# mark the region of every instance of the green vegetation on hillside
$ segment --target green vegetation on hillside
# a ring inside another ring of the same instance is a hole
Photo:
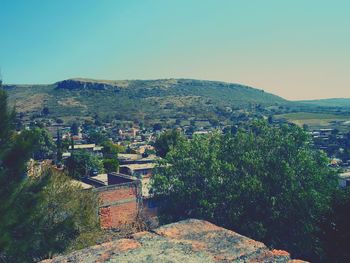
[[[299,101],[300,103],[312,105],[318,106],[331,107],[345,107],[350,108],[350,99],[348,98],[334,98],[332,99],[327,99],[313,100],[309,100]]]
[[[78,118],[89,119],[99,117],[106,119],[110,118],[122,120],[129,120],[148,123],[163,118],[175,118],[183,116],[195,116],[199,118],[208,118],[218,116],[228,110],[252,104],[266,105],[276,105],[286,103],[286,101],[279,97],[260,90],[241,85],[212,81],[206,81],[183,79],[153,80],[107,81],[99,81],[79,79],[73,79],[60,82],[50,85],[35,85],[29,86],[13,85],[5,86],[10,96],[11,105],[16,105],[16,109],[29,117],[44,115],[53,118],[61,118],[68,121]]]

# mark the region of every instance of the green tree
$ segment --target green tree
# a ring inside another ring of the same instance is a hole
[[[103,155],[109,158],[117,158],[118,152],[119,154],[120,147],[116,144],[115,144],[109,140],[105,141],[101,144],[103,147],[102,151]]]
[[[108,139],[106,135],[106,134],[100,132],[92,131],[94,132],[90,132],[88,138],[88,142],[90,143],[101,144],[107,141],[108,141]]]
[[[43,116],[44,115],[48,115],[50,112],[48,107],[44,107],[42,111]]]
[[[158,131],[162,129],[163,127],[161,123],[155,123],[153,126],[153,130],[156,131]]]
[[[15,235],[14,229],[19,222],[21,222],[23,215],[30,213],[31,206],[26,203],[22,203],[18,202],[18,197],[21,192],[25,190],[24,183],[24,176],[27,166],[26,164],[33,152],[32,149],[35,141],[31,133],[23,133],[19,134],[14,131],[14,121],[15,111],[8,111],[7,98],[7,93],[0,87],[0,170],[0,196],[1,200],[0,205],[0,254],[11,244],[14,233]],[[29,197],[26,201],[30,204],[33,200]]]
[[[154,145],[156,152],[159,156],[164,158],[171,148],[175,147],[180,141],[184,140],[184,137],[180,131],[174,129],[163,132],[159,137],[158,137]]]
[[[350,188],[348,187],[337,191],[332,201],[332,210],[328,212],[323,219],[322,230],[322,240],[325,244],[325,262],[350,262],[350,253],[348,247],[348,242],[350,238]]]
[[[7,258],[10,262],[30,262],[40,260],[51,257],[59,253],[82,248],[88,246],[93,245],[100,234],[99,229],[98,218],[96,214],[98,207],[98,199],[95,193],[88,191],[84,191],[78,186],[72,183],[72,179],[64,174],[48,170],[39,178],[35,178],[29,179],[26,183],[26,191],[19,195],[19,201],[28,205],[28,197],[36,203],[30,203],[31,207],[27,217],[22,216],[23,221],[19,222],[12,230],[14,234],[11,237],[11,241],[6,248]]]
[[[119,163],[117,159],[103,159],[103,164],[105,171],[109,173],[112,172],[118,172],[119,168]]]
[[[61,252],[71,246],[79,248],[85,245],[90,245],[94,239],[96,226],[96,198],[89,195],[76,187],[73,188],[72,184],[62,177],[51,174],[47,174],[40,178],[26,178],[27,162],[35,149],[35,145],[39,144],[35,131],[29,131],[18,133],[14,131],[14,111],[8,110],[6,93],[0,88],[0,194],[0,257],[3,262],[30,262],[39,260],[53,253]]]
[[[52,137],[47,130],[38,128],[34,128],[33,130],[29,131],[26,130],[21,133],[32,133],[32,136],[36,139],[36,143],[33,148],[34,152],[33,154],[34,158],[35,159],[39,159],[52,158],[54,153],[56,149],[56,145],[53,141]]]
[[[62,160],[63,150],[63,146],[62,141],[61,134],[58,128],[57,131],[56,149],[57,149],[56,155],[56,159],[58,164],[61,164]]]
[[[69,175],[74,178],[79,178],[90,175],[91,172],[94,171],[103,172],[103,164],[101,159],[85,150],[76,150],[74,151],[73,151],[70,157],[66,160],[65,164]]]
[[[329,161],[322,153],[311,148],[309,136],[300,128],[293,126],[272,127],[263,121],[255,122],[233,134],[222,135],[218,134],[196,137],[190,141],[181,140],[176,145],[166,156],[153,177],[152,190],[155,198],[159,200],[162,220],[169,221],[190,217],[203,218],[251,237],[265,242],[273,247],[285,249],[305,259],[315,258],[321,254],[319,219],[330,209],[330,202],[337,183],[337,178],[327,165]]]
[[[71,133],[74,135],[78,135],[79,133],[79,124],[75,122],[71,125]]]

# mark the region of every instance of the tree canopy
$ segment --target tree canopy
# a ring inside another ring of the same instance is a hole
[[[36,261],[71,248],[80,248],[86,245],[91,245],[96,236],[97,216],[96,217],[97,199],[91,192],[84,192],[65,175],[53,173],[49,171],[39,178],[30,178],[26,175],[28,159],[37,151],[43,151],[49,138],[38,129],[19,132],[15,132],[14,123],[15,112],[8,109],[6,92],[0,88],[0,199],[0,260],[4,262],[31,262]]]
[[[21,219],[11,230],[11,241],[5,245],[7,258],[12,262],[30,262],[40,260],[51,257],[60,253],[93,245],[96,239],[100,235],[98,217],[96,216],[98,204],[98,199],[92,191],[84,191],[77,185],[73,183],[71,178],[60,172],[56,172],[52,170],[48,170],[39,178],[31,178],[25,183],[25,187],[17,197],[23,211],[21,214]]]
[[[181,132],[175,129],[174,129],[163,132],[159,137],[158,137],[156,141],[154,146],[157,154],[161,157],[165,157],[172,147],[175,147],[178,142],[184,139],[184,137],[181,133]]]
[[[218,134],[196,137],[192,141],[180,140],[169,152],[153,177],[152,192],[159,202],[162,221],[171,221],[191,217],[202,218],[251,237],[265,242],[273,247],[285,249],[306,259],[315,257],[320,251],[319,222],[323,214],[330,210],[330,204],[333,192],[337,185],[337,178],[327,165],[328,161],[325,155],[311,147],[309,136],[301,129],[295,126],[274,127],[263,121],[256,121],[238,130],[235,134],[229,133],[224,135]]]
[[[84,176],[90,175],[91,172],[95,171],[99,172],[103,172],[103,164],[101,159],[96,156],[85,150],[77,150],[73,151],[70,157],[65,162],[68,173],[71,177],[79,179],[80,178]]]

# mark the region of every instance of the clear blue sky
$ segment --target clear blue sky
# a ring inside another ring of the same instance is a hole
[[[124,0],[0,0],[0,65],[5,83],[50,83],[73,77],[84,77],[102,79],[124,79],[191,78],[228,81],[254,86],[290,99],[338,97],[350,97],[350,1],[345,0]]]

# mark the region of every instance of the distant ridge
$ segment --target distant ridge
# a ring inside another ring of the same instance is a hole
[[[269,106],[274,105],[282,105],[290,103],[285,99],[262,90],[239,84],[214,81],[187,79],[130,80],[98,80],[82,78],[74,78],[61,81],[48,85],[4,85],[9,94],[10,102],[16,105],[18,111],[30,114],[41,112],[43,107],[49,107],[50,117],[85,118],[99,116],[127,120],[151,120],[175,118],[212,118],[216,115],[222,115],[228,110],[253,105]]]
[[[329,99],[310,100],[306,100],[298,101],[298,102],[311,105],[325,107],[350,107],[350,98],[331,98]]]

